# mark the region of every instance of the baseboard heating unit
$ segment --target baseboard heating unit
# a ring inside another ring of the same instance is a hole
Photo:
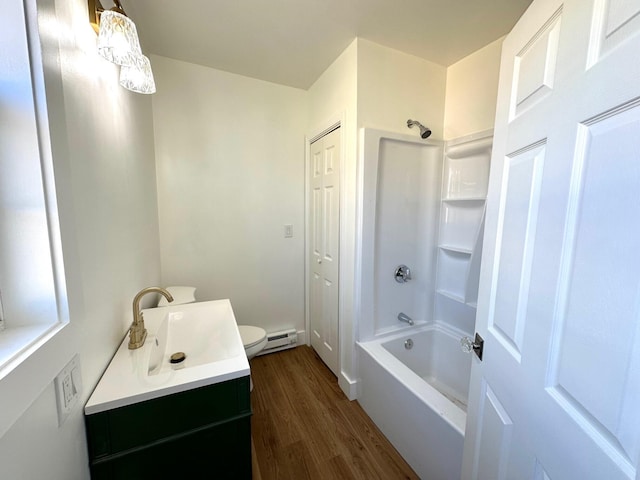
[[[265,347],[258,355],[262,355],[279,351],[286,349],[292,348],[297,346],[297,333],[295,329],[290,329],[267,334],[267,343]]]

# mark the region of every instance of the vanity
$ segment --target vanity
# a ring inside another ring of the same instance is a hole
[[[91,476],[93,480],[120,479],[206,478],[251,479],[251,416],[249,366],[229,299],[142,310],[148,334],[145,343],[141,348],[129,350],[126,336],[85,406],[86,431],[88,439]]]

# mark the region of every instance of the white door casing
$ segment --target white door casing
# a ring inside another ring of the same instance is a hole
[[[462,478],[486,480],[511,479],[639,479],[640,447],[640,0],[535,0],[505,40],[503,48],[476,330],[485,340],[483,362],[473,359]]]
[[[310,340],[312,347],[337,377],[339,368],[338,346],[339,310],[339,224],[340,200],[339,196],[340,156],[340,129],[336,129],[312,143],[310,147],[310,205],[309,294],[309,310]]]

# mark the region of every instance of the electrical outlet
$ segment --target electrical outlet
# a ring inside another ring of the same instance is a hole
[[[77,403],[82,390],[80,370],[80,363],[77,353],[72,359],[54,379],[58,413],[59,426],[63,424],[69,414]]]
[[[62,382],[64,402],[64,408],[68,409],[72,403],[77,391],[74,387],[71,375],[68,375],[63,378]]]
[[[293,236],[293,225],[291,224],[285,224],[284,227],[284,237],[287,238],[292,238]]]

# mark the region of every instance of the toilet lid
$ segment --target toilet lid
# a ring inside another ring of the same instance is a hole
[[[257,344],[264,340],[266,336],[266,331],[262,328],[253,326],[239,325],[238,327],[243,343],[244,347],[247,348]]]

